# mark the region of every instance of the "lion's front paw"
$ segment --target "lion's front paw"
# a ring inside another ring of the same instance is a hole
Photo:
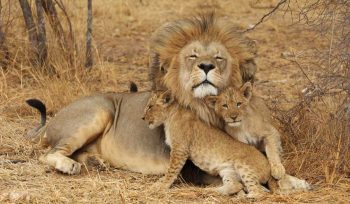
[[[271,163],[271,174],[274,178],[278,180],[282,178],[285,174],[285,170],[284,166],[280,163]]]

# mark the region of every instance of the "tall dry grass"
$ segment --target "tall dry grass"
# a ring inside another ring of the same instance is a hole
[[[85,57],[85,46],[86,18],[87,8],[85,1],[63,1],[70,20],[73,25],[73,33],[76,44],[71,46],[77,48],[72,56],[73,63],[70,63],[65,54],[61,49],[51,27],[46,18],[46,29],[48,52],[48,57],[45,66],[41,67],[32,66],[31,62],[34,57],[25,27],[21,9],[18,2],[7,0],[2,2],[2,14],[3,26],[6,36],[5,43],[9,49],[10,59],[7,63],[7,66],[0,69],[0,111],[2,116],[12,117],[19,114],[23,115],[31,114],[35,112],[28,113],[24,104],[24,100],[28,98],[35,97],[45,101],[48,107],[50,113],[55,112],[64,105],[70,102],[79,96],[85,95],[99,91],[120,91],[127,90],[127,82],[133,79],[136,73],[126,73],[126,70],[116,66],[115,62],[109,62],[105,55],[101,56],[100,51],[105,49],[95,42],[93,43],[94,67],[90,70],[84,69]],[[118,24],[122,19],[130,17],[130,6],[124,1],[106,1],[102,2],[94,2],[94,8],[93,12],[94,18],[102,20],[94,22],[94,37],[100,40],[107,32],[111,35],[123,35],[128,36],[128,29],[120,31]],[[68,23],[63,12],[56,6],[61,22],[67,35],[69,35],[69,30]],[[35,5],[34,1],[30,1],[34,18],[36,19]],[[23,106],[18,107],[18,100],[22,100]],[[147,65],[143,65],[140,69],[143,73]],[[124,23],[119,27],[124,27],[129,26]],[[114,14],[121,10],[121,14]],[[135,79],[142,78],[142,74]],[[126,59],[129,56],[121,56]]]
[[[316,49],[312,47],[300,53],[293,53],[293,57],[290,61],[298,67],[306,80],[308,84],[302,91],[299,98],[300,102],[290,109],[280,112],[278,116],[283,125],[285,132],[290,136],[285,139],[285,148],[287,152],[294,152],[288,155],[288,165],[287,169],[297,172],[304,171],[303,175],[310,178],[315,181],[321,181],[329,184],[333,184],[337,183],[350,175],[350,54],[350,2],[341,0],[331,1],[323,0],[301,1],[294,1],[292,0],[287,2],[290,6],[294,6],[294,10],[289,7],[284,9],[290,12],[292,16],[296,17],[296,23],[306,25],[305,28],[315,33],[315,39],[324,43]]]
[[[316,30],[320,38],[326,40],[329,44],[322,50],[311,50],[312,57],[303,55],[302,60],[309,60],[302,66],[318,66],[320,79],[309,83],[309,87],[300,98],[301,102],[291,109],[283,111],[279,118],[288,136],[284,139],[287,165],[291,173],[314,179],[316,181],[321,179],[332,184],[343,177],[344,173],[349,171],[349,143],[348,113],[349,95],[341,92],[348,83],[349,66],[348,61],[342,61],[338,58],[347,51],[348,47],[342,45],[349,42],[348,36],[342,36],[348,27],[342,25],[347,23],[349,4],[336,1],[331,5],[321,1],[305,2],[298,13],[302,17],[300,21],[308,24],[310,29]],[[47,21],[46,23],[47,33],[48,55],[46,66],[42,67],[33,67],[30,62],[33,57],[28,40],[21,11],[18,2],[4,1],[2,15],[5,20],[4,27],[6,35],[6,42],[11,57],[6,69],[1,69],[0,82],[0,109],[3,116],[11,117],[31,115],[35,113],[32,109],[29,113],[25,105],[18,107],[17,100],[23,100],[34,96],[43,100],[49,108],[49,114],[52,114],[77,97],[99,91],[118,91],[127,89],[127,81],[132,79],[132,75],[117,68],[99,53],[102,49],[97,43],[93,44],[95,63],[93,69],[89,71],[84,68],[85,52],[86,6],[84,1],[63,1],[73,25],[73,32],[76,43],[76,51],[73,56],[73,64],[69,63],[68,59],[60,49],[54,34]],[[137,22],[135,26],[142,26],[142,22],[134,20],[143,16],[131,15],[138,7],[142,7],[142,3],[122,1],[105,1],[94,6],[93,14],[95,18],[107,20],[94,22],[94,35],[97,39],[102,32],[111,32],[111,35],[132,35],[132,30],[119,30],[111,18],[118,19],[117,23],[123,21]],[[61,10],[57,7],[61,21],[68,36],[68,25]],[[116,16],[108,16],[106,11],[115,9],[120,14]],[[124,86],[120,87],[120,79],[123,74],[128,78],[123,81]],[[34,15],[35,11],[34,2],[31,1]],[[147,69],[143,69],[143,74],[147,74]],[[288,3],[293,6],[292,1]],[[335,93],[334,89],[340,91]],[[79,13],[74,12],[79,9]],[[313,93],[318,90],[318,94]]]
[[[166,0],[150,1],[144,0],[116,1],[112,0],[94,1],[93,12],[94,19],[93,36],[94,66],[89,72],[84,69],[86,18],[86,1],[63,1],[73,25],[77,48],[72,64],[65,58],[49,25],[47,23],[48,67],[43,68],[33,67],[30,62],[32,55],[18,1],[2,0],[2,17],[5,21],[6,44],[10,53],[10,60],[6,69],[0,69],[0,154],[0,158],[18,158],[27,162],[20,166],[13,164],[0,165],[0,180],[14,188],[33,189],[37,202],[50,201],[54,202],[81,201],[92,201],[109,202],[113,199],[129,202],[143,201],[141,189],[147,188],[156,178],[115,170],[104,172],[89,172],[81,177],[68,177],[50,172],[45,166],[38,163],[37,158],[44,150],[29,144],[23,137],[26,128],[33,126],[38,117],[37,112],[24,105],[25,99],[35,97],[44,101],[47,105],[50,117],[54,115],[60,108],[77,98],[94,92],[127,90],[129,80],[136,81],[143,91],[151,86],[147,80],[147,40],[154,29],[167,20],[178,18],[182,15],[189,15],[194,9],[211,6],[221,10],[234,20],[242,22],[242,26],[248,26],[265,13],[271,6],[252,9],[247,1],[196,0],[175,2]],[[326,27],[309,22],[301,27],[314,35],[318,34],[316,43],[309,41],[291,27],[284,26],[281,13],[275,18],[270,19],[275,23],[266,22],[250,34],[252,38],[257,37],[264,52],[260,52],[259,66],[262,80],[268,79],[281,80],[285,79],[285,75],[295,75],[294,80],[300,80],[301,87],[306,80],[307,87],[298,97],[292,88],[279,82],[260,87],[266,90],[274,96],[281,92],[289,92],[283,97],[297,98],[291,105],[282,103],[272,109],[283,130],[284,163],[288,173],[306,179],[320,188],[313,192],[287,197],[280,196],[269,198],[264,202],[321,202],[325,199],[331,201],[337,198],[348,199],[347,193],[350,164],[349,145],[349,93],[345,89],[349,83],[349,61],[347,48],[338,33],[344,33],[340,28],[350,28],[339,23],[338,18],[349,13],[344,11],[348,3],[340,7],[326,7],[335,9],[326,13],[331,17],[322,19],[322,15],[314,15],[322,22],[328,22]],[[172,198],[186,202],[201,201],[209,203],[218,202],[232,202],[231,198],[208,195],[199,189],[185,188],[180,187],[169,192],[144,197],[150,202],[172,202]],[[291,44],[284,36],[290,35],[301,40],[303,50],[309,47],[318,47],[297,53],[290,60],[292,72],[279,72],[279,68],[274,68],[274,63],[280,65],[284,63],[279,58],[280,53],[273,54]],[[306,7],[317,1],[298,1],[298,6],[291,1],[290,8],[285,7],[281,9],[292,9],[295,20],[301,12],[297,9]],[[58,9],[60,18],[66,32],[69,30],[62,11]],[[316,8],[312,7],[311,11],[322,11],[325,7],[320,6]],[[106,193],[103,198],[95,192],[100,190]],[[58,184],[50,184],[49,176]],[[274,103],[271,98],[268,102],[272,107]],[[325,198],[328,191],[333,193]],[[90,193],[94,198],[89,197],[86,192]],[[301,22],[293,22],[300,26]],[[6,189],[0,185],[0,190]]]

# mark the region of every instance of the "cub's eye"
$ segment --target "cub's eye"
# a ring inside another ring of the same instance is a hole
[[[151,109],[153,106],[153,105],[151,105],[147,107],[149,108],[147,109]]]
[[[194,54],[192,55],[190,55],[189,58],[190,59],[192,60],[197,58],[198,56]]]
[[[237,105],[238,109],[240,107],[242,103],[240,102],[238,102]]]
[[[224,59],[222,57],[218,56],[216,56],[215,59],[219,61],[222,61]]]
[[[228,108],[228,105],[227,104],[223,104],[222,107],[226,109]]]

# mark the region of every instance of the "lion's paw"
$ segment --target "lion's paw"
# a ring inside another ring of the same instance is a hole
[[[81,164],[73,160],[68,158],[63,158],[65,159],[58,160],[56,163],[55,169],[56,169],[64,173],[72,175],[73,174],[79,174],[81,170]]]
[[[285,169],[283,165],[281,164],[283,163],[271,163],[271,174],[274,178],[278,180],[282,178],[283,176],[284,178],[285,173]]]
[[[170,188],[170,185],[167,183],[163,181],[162,180],[161,178],[160,181],[158,181],[151,186],[151,189],[154,191],[160,191],[165,190]]]
[[[292,176],[286,174],[282,179],[278,181],[278,184],[282,193],[286,193],[302,191],[307,191],[312,189],[311,185],[305,180]]]
[[[250,193],[246,194],[246,198],[250,199],[257,200],[261,198],[262,198],[267,195],[267,193],[263,191],[251,191],[253,192],[248,192]]]

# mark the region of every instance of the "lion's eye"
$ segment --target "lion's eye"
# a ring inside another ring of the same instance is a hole
[[[194,54],[193,54],[189,56],[189,59],[193,59],[192,60],[197,58],[198,56]]]
[[[152,105],[151,105],[147,108],[150,109],[154,106]]]
[[[240,102],[238,102],[237,105],[238,109],[240,107],[242,103]]]
[[[228,105],[227,104],[223,104],[222,107],[226,109],[228,108]]]

